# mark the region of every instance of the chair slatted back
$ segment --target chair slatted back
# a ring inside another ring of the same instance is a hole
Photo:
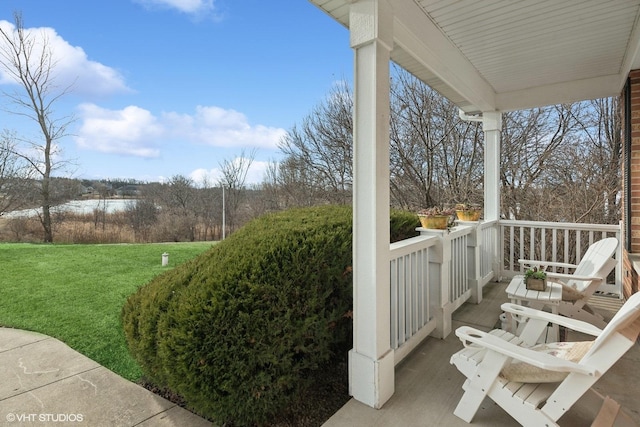
[[[635,343],[640,333],[640,293],[636,293],[629,298],[603,330],[601,334],[596,339],[593,345],[583,359],[584,359],[602,350],[615,353],[614,346],[611,346],[609,342],[612,336],[619,334],[620,338],[629,340]],[[618,358],[622,356],[628,349],[622,350]]]
[[[609,260],[614,254],[618,244],[618,240],[612,237],[600,240],[590,245],[588,249],[577,266],[573,274],[580,276],[596,276],[606,274],[610,271],[609,267],[605,268],[609,271],[602,272],[603,267],[610,265]],[[590,281],[574,280],[568,280],[567,285],[571,286],[581,292],[590,284]]]

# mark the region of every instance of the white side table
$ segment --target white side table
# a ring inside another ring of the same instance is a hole
[[[547,289],[544,291],[538,291],[526,289],[524,276],[518,275],[513,278],[506,289],[509,298],[512,303],[531,307],[543,311],[547,306],[553,314],[558,314],[558,308],[562,298],[562,287],[560,284],[547,281]],[[547,337],[547,341],[558,341],[559,337],[559,328],[555,323],[551,329],[551,334]],[[517,322],[512,318],[512,323],[513,332],[517,330]]]

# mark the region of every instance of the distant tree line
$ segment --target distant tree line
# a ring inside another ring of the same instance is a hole
[[[604,223],[617,223],[620,218],[621,164],[621,127],[618,97],[504,113],[501,140],[500,182],[502,191],[501,212],[503,219]],[[391,86],[390,155],[390,180],[391,206],[411,210],[434,206],[451,206],[457,203],[483,204],[484,143],[481,123],[461,120],[456,106],[404,70],[395,68]],[[289,132],[281,142],[281,149],[285,156],[280,163],[272,165],[262,185],[263,195],[270,200],[266,205],[279,209],[325,203],[351,203],[352,163],[353,98],[351,89],[344,83],[334,89],[303,121]]]
[[[246,185],[246,177],[256,152],[242,153],[237,159],[220,161],[221,177],[215,182],[206,179],[199,183],[178,174],[164,183],[145,183],[124,179],[92,181],[50,177],[47,193],[50,206],[78,197],[82,189],[91,188],[93,198],[126,197],[134,198],[116,222],[128,230],[127,241],[147,241],[216,240],[233,231],[256,216],[293,207],[326,204],[350,204],[352,199],[353,95],[347,83],[341,83],[280,141],[282,161],[270,163],[261,184]],[[621,127],[617,97],[504,113],[501,140],[500,180],[502,193],[501,216],[507,219],[601,223],[617,223],[620,218]],[[460,203],[483,204],[484,142],[481,123],[460,119],[457,107],[405,71],[394,69],[391,89],[390,144],[390,192],[392,207],[409,210]],[[16,155],[17,137],[6,130],[0,137],[0,212],[42,205],[41,177],[24,156]],[[85,220],[98,229],[107,230],[108,215],[97,205],[92,217]],[[116,190],[125,187],[139,188],[136,194],[120,194]],[[12,225],[11,238],[17,238],[19,226]],[[56,215],[53,222],[70,218]],[[115,235],[104,240],[126,239]],[[52,231],[64,229],[53,224]]]

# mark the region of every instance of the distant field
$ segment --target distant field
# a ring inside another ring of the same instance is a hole
[[[141,371],[128,352],[120,322],[120,311],[127,297],[158,274],[197,256],[211,247],[213,242],[191,243],[98,245],[72,245],[0,244],[0,326],[36,331],[59,339],[78,351],[120,375],[133,381],[140,379]],[[162,256],[165,252],[169,254],[169,267],[161,267]]]

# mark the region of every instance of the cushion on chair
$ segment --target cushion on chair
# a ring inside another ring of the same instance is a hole
[[[562,301],[576,301],[584,297],[584,294],[574,286],[569,285],[567,284],[561,283],[562,287]]]
[[[562,372],[546,370],[529,364],[524,362],[515,361],[503,369],[500,375],[507,380],[516,382],[527,383],[546,383],[561,382],[568,376],[569,372]],[[578,363],[591,347],[594,341],[585,341],[583,342],[561,342],[540,344],[532,347],[529,349],[549,354],[553,356]]]

